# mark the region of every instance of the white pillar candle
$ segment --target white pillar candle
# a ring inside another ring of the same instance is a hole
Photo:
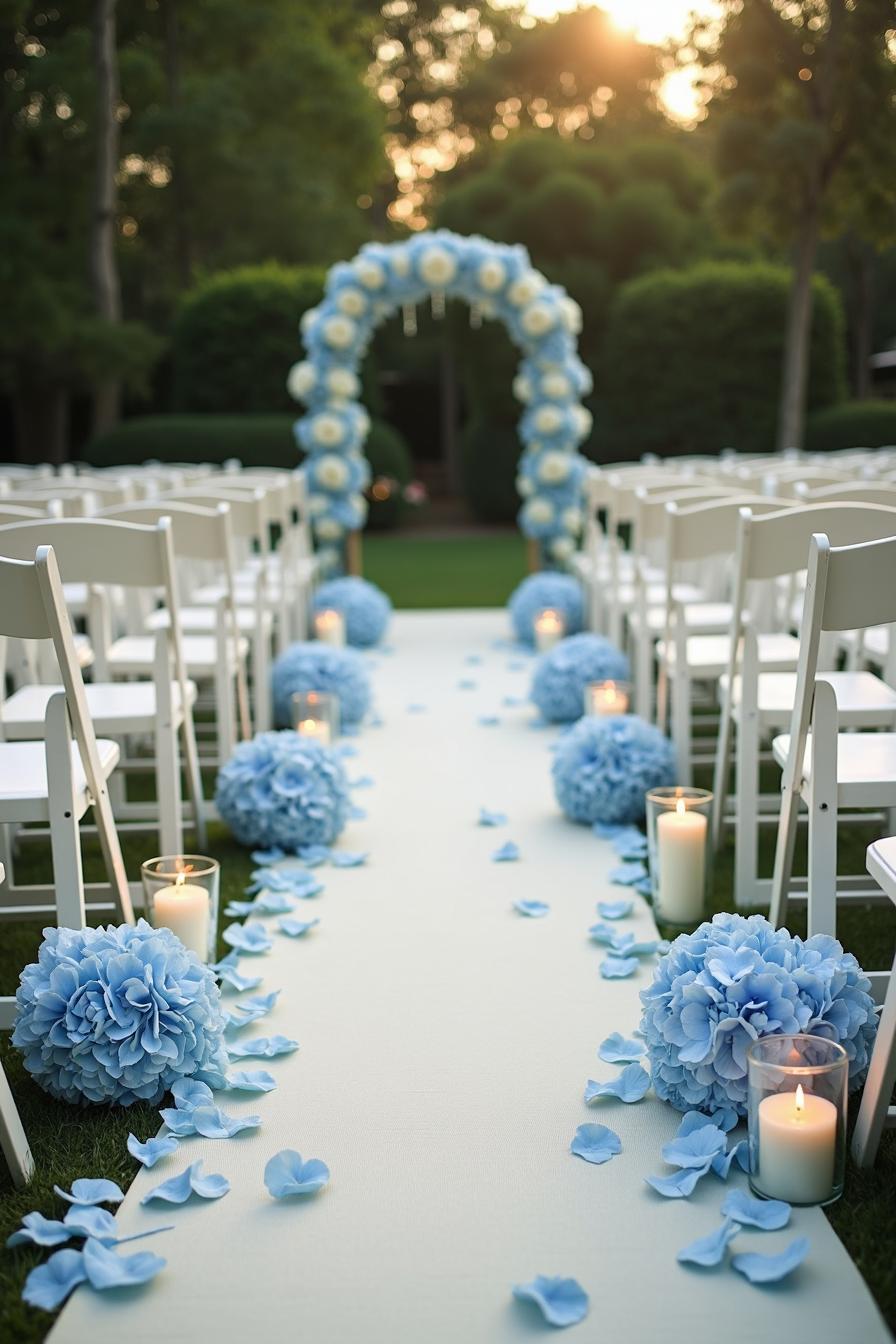
[[[594,715],[603,716],[611,716],[627,714],[629,706],[629,694],[612,680],[601,683],[593,683],[588,687],[589,699],[588,712]]]
[[[701,917],[704,906],[707,818],[698,811],[687,808],[684,799],[679,798],[675,808],[664,811],[657,816],[656,829],[659,874],[658,887],[660,917],[678,923],[693,923]]]
[[[301,736],[316,740],[323,746],[329,746],[331,741],[330,723],[322,720],[311,718],[299,720],[297,731]]]
[[[333,646],[344,646],[346,641],[345,622],[343,614],[335,609],[325,609],[316,614],[314,620],[315,633],[318,640]]]
[[[539,652],[546,652],[553,648],[562,638],[564,633],[564,626],[563,619],[560,613],[552,609],[545,609],[536,616],[533,626],[536,647]]]
[[[181,875],[176,882],[158,889],[153,898],[153,922],[156,927],[167,927],[178,937],[187,949],[193,951],[204,961],[208,955],[210,908],[209,892],[199,884],[188,884]]]
[[[769,1197],[795,1204],[817,1204],[831,1198],[834,1177],[838,1114],[836,1106],[824,1097],[804,1092],[799,1084],[795,1090],[766,1096],[758,1105],[758,1127],[759,1169],[755,1184]]]

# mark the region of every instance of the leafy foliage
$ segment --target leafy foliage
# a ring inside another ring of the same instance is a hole
[[[849,401],[821,410],[810,416],[807,427],[807,450],[813,452],[835,451],[842,448],[890,446],[896,444],[896,401],[881,400]]]

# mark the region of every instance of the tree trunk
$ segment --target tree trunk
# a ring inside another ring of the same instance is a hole
[[[116,218],[117,196],[116,178],[119,154],[119,126],[117,112],[119,101],[119,86],[116,43],[116,0],[94,0],[93,55],[97,98],[95,180],[90,239],[90,275],[95,307],[98,315],[108,323],[117,324],[121,319],[121,299],[116,253]],[[93,432],[97,433],[114,425],[120,416],[120,380],[102,376],[93,387]]]
[[[854,318],[854,366],[855,394],[858,399],[868,399],[872,394],[872,385],[870,361],[872,353],[873,333],[873,307],[874,265],[875,259],[873,247],[860,241],[856,277],[856,296]]]
[[[51,463],[55,465],[68,459],[68,392],[64,386],[49,379],[32,380],[20,373],[16,380],[12,401],[17,457],[19,461],[30,464]]]
[[[177,119],[181,101],[180,48],[177,15],[177,0],[161,0],[163,27],[165,81],[169,106],[175,115],[176,126],[170,151],[172,174],[171,188],[174,214],[175,252],[178,279],[184,288],[189,286],[192,275],[192,247],[188,212],[189,202],[188,189],[180,141],[181,127]]]
[[[812,308],[812,273],[818,245],[819,211],[814,205],[805,212],[796,242],[793,273],[789,298],[779,406],[777,441],[778,451],[802,447],[803,438],[809,366],[809,354]]]

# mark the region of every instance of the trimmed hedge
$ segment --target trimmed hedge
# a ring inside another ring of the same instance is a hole
[[[667,454],[716,451],[728,445],[742,451],[766,451],[773,445],[790,275],[787,270],[762,263],[705,262],[686,270],[659,270],[626,283],[617,294],[608,323],[601,382],[607,420],[594,426],[600,454],[619,460],[651,451]],[[825,407],[843,397],[845,381],[841,307],[835,290],[822,276],[813,279],[814,298],[808,398],[809,409]]]
[[[462,436],[462,462],[465,491],[475,518],[488,522],[509,522],[515,519],[520,503],[515,484],[521,445],[516,431],[513,427],[475,416],[465,427]]]
[[[325,278],[325,270],[308,267],[287,267],[273,263],[219,272],[208,277],[186,295],[173,324],[171,353],[174,407],[175,411],[219,413],[265,413],[289,410],[292,404],[284,383],[290,366],[303,356],[298,324],[303,313],[320,302]]]
[[[367,522],[367,530],[386,530],[398,526],[405,509],[402,491],[412,478],[413,472],[411,457],[407,443],[401,434],[387,422],[376,420],[372,424],[363,450],[370,463],[373,480],[380,476],[387,477],[398,482],[401,489],[394,491],[386,501],[371,498]]]
[[[821,452],[856,447],[879,447],[896,445],[896,400],[847,401],[814,414],[808,420],[805,446],[808,451]]]

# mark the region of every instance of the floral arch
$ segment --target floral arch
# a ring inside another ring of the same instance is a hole
[[[340,548],[347,534],[363,526],[368,508],[363,495],[371,474],[362,450],[370,422],[360,399],[359,367],[376,328],[399,308],[413,306],[430,295],[437,312],[447,298],[463,298],[478,317],[501,320],[523,357],[512,388],[524,409],[518,428],[523,447],[516,484],[523,501],[517,518],[523,534],[539,543],[544,563],[562,563],[572,552],[582,525],[581,493],[586,460],[576,451],[591,429],[591,416],[580,400],[592,389],[591,374],[578,357],[576,337],[582,326],[579,304],[532,267],[526,248],[442,231],[424,233],[397,244],[367,243],[353,261],[338,263],[329,270],[322,304],[304,314],[301,327],[307,357],[290,368],[288,390],[307,410],[295,425],[296,440],[306,452],[312,526],[325,568],[338,565]]]

